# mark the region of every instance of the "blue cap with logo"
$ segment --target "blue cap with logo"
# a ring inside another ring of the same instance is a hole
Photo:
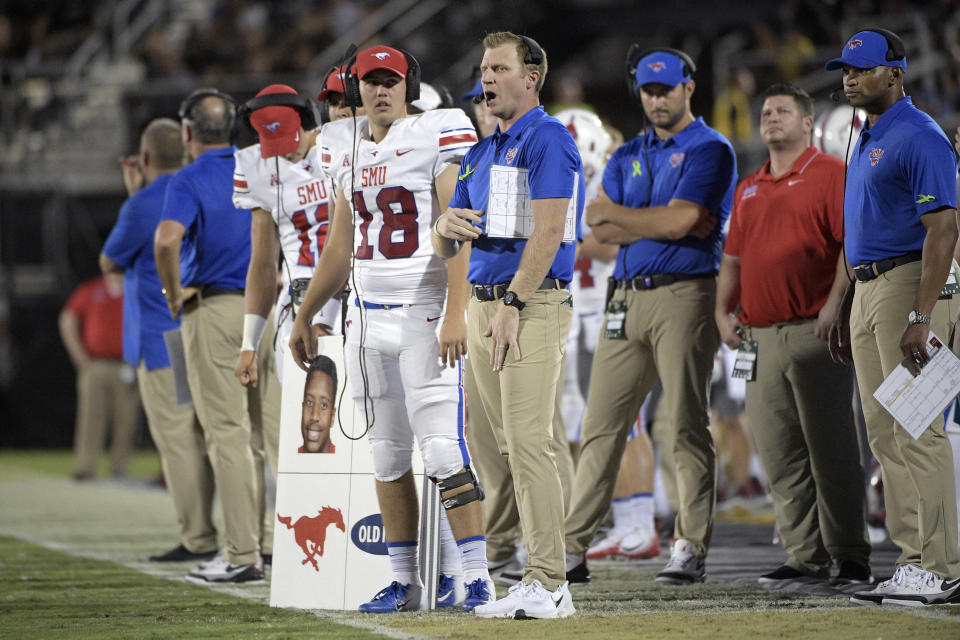
[[[637,64],[635,75],[637,86],[641,87],[647,84],[656,83],[672,87],[691,80],[691,76],[686,71],[684,62],[676,55],[663,51],[654,51],[640,60]]]
[[[874,31],[864,30],[853,35],[845,44],[841,57],[828,61],[824,67],[828,70],[835,70],[847,65],[854,68],[867,69],[879,66],[894,66],[906,69],[906,57],[892,60],[887,60],[887,54],[890,49],[890,45],[884,35]]]

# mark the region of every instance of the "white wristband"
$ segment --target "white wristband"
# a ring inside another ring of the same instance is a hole
[[[241,351],[256,351],[258,348],[265,330],[267,319],[256,314],[248,313],[244,315],[243,336]]]

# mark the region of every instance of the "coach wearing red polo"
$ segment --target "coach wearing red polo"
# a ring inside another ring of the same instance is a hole
[[[835,580],[845,584],[870,582],[869,559],[870,547],[865,534],[863,476],[851,406],[853,378],[850,369],[831,361],[825,342],[847,283],[841,252],[844,162],[810,147],[814,103],[806,92],[790,85],[778,84],[767,89],[761,112],[760,133],[771,155],[763,167],[738,184],[718,281],[716,320],[725,344],[736,350],[744,337],[757,342],[755,375],[746,386],[746,412],[771,488],[776,518],[787,559],[784,565],[758,579],[763,585],[775,588],[798,582],[829,578],[833,561],[840,570]]]

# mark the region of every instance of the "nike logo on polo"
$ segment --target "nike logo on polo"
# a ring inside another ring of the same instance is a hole
[[[434,322],[441,318],[443,316],[437,316],[437,317],[430,318],[432,317],[427,317],[426,320],[429,324],[429,322]]]
[[[412,149],[408,149],[403,151],[397,150],[396,152],[396,156],[402,156],[412,151]]]
[[[792,186],[799,183],[804,182],[804,179],[798,179],[794,180],[789,180],[788,182],[788,186]]]
[[[936,200],[935,196],[929,195],[918,194],[918,199],[916,200],[916,204],[922,204],[934,201]]]
[[[466,171],[458,176],[458,180],[461,181],[465,179],[475,171],[477,167],[471,167],[467,164]]]

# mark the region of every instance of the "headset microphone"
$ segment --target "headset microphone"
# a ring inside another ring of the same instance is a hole
[[[477,105],[478,105],[485,101],[485,98],[483,93],[477,95],[472,98],[472,102]]]

